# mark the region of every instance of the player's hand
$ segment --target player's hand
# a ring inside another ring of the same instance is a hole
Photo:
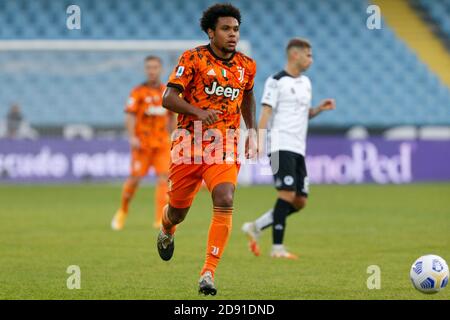
[[[212,109],[205,110],[201,109],[199,109],[197,113],[197,115],[198,119],[202,121],[203,123],[207,125],[211,125],[219,120],[219,119],[218,115],[222,114],[222,112],[218,110]]]
[[[135,136],[133,136],[129,138],[129,142],[132,149],[139,149],[140,147],[140,140]]]
[[[321,111],[334,110],[336,108],[336,104],[334,99],[325,99],[320,103],[319,108]]]
[[[248,159],[254,159],[258,154],[258,142],[257,135],[255,130],[250,129],[245,143],[245,157]]]

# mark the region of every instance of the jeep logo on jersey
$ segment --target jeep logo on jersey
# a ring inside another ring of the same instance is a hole
[[[214,94],[218,96],[222,96],[222,95],[227,98],[231,98],[231,101],[235,100],[239,95],[240,93],[240,89],[238,89],[230,87],[225,87],[221,86],[215,81],[214,80],[211,87],[205,87],[205,93],[209,95],[213,95]]]

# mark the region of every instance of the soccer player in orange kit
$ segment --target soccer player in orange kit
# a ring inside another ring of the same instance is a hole
[[[128,133],[131,150],[130,174],[123,187],[120,207],[114,216],[111,224],[112,230],[119,230],[123,229],[128,213],[128,208],[142,177],[146,176],[150,168],[154,168],[156,174],[155,209],[154,228],[160,228],[163,209],[167,202],[167,182],[170,159],[170,134],[175,126],[175,117],[173,113],[162,107],[162,96],[166,87],[161,83],[162,61],[158,56],[148,56],[145,60],[145,70],[148,80],[132,90],[125,109],[126,115],[126,128]]]
[[[178,131],[185,132],[172,142],[171,162],[169,174],[169,203],[163,215],[161,229],[157,239],[157,246],[160,257],[164,260],[171,259],[174,249],[174,233],[177,225],[183,221],[188,212],[194,198],[204,180],[212,196],[213,214],[208,236],[205,262],[200,274],[199,293],[215,295],[214,276],[216,268],[226,246],[232,228],[233,199],[239,168],[236,154],[238,138],[235,134],[231,139],[227,133],[240,128],[240,120],[241,114],[248,129],[253,129],[254,134],[248,134],[245,151],[247,158],[255,158],[257,151],[255,113],[255,101],[253,91],[256,64],[252,59],[235,50],[239,39],[239,32],[241,17],[239,10],[230,4],[216,4],[206,9],[201,19],[201,28],[208,35],[210,43],[184,52],[169,79],[163,99],[163,106],[172,111],[178,113]],[[225,153],[223,146],[220,150],[214,149],[214,164],[204,159],[210,145],[218,141],[227,146]],[[211,133],[219,133],[222,138],[215,136],[212,141],[203,141]],[[201,142],[197,141],[198,130],[201,126],[200,136]],[[181,148],[183,161],[179,161]]]

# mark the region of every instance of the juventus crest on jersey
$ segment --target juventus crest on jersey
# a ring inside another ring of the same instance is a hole
[[[308,126],[309,114],[309,110],[311,106],[312,90],[310,79],[306,76],[293,77],[284,70],[266,79],[266,81],[261,103],[269,106],[273,109],[272,116],[269,126],[269,143],[268,152],[272,153],[281,150],[294,152],[305,156],[306,146],[306,138]]]

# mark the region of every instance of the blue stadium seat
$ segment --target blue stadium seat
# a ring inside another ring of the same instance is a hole
[[[254,89],[259,102],[265,78],[284,67],[284,48],[288,39],[295,36],[307,37],[312,41],[315,63],[308,73],[313,82],[313,99],[315,104],[325,97],[335,97],[338,103],[338,111],[313,120],[312,125],[350,126],[355,125],[440,124],[450,124],[449,102],[450,91],[385,24],[383,30],[367,30],[366,25],[366,9],[369,3],[365,0],[311,0],[260,1],[240,0],[232,2],[241,8],[243,19],[241,38],[251,42],[253,56],[259,65]],[[20,102],[29,121],[35,124],[50,125],[77,122],[93,124],[111,125],[123,123],[123,106],[131,87],[142,81],[141,62],[147,52],[133,53],[106,52],[102,53],[0,52],[0,85],[2,89],[0,107],[15,102]],[[182,0],[163,1],[149,0],[122,1],[118,0],[101,1],[77,0],[82,12],[82,30],[70,30],[66,29],[66,2],[47,0],[0,0],[0,39],[157,39],[201,39],[207,41],[199,26],[198,19],[203,11],[213,0],[186,1]],[[418,0],[445,33],[450,36],[450,0]],[[74,60],[85,67],[73,70]],[[165,63],[165,76],[173,69]]]
[[[441,0],[437,1],[429,0],[416,0],[428,13],[429,15],[434,21],[444,34],[450,39],[450,0]]]

